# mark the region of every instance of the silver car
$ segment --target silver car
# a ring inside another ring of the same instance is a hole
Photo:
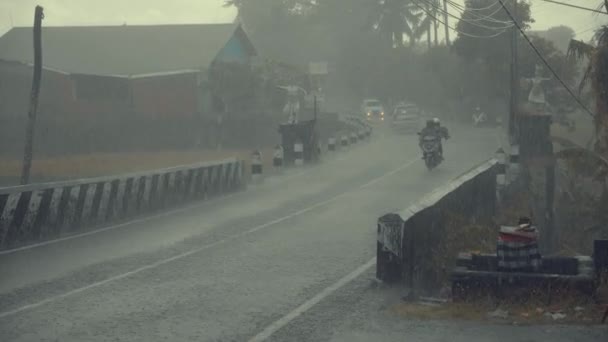
[[[420,110],[417,106],[410,104],[403,104],[395,107],[391,117],[391,127],[396,131],[400,133],[415,133],[420,129],[422,120],[422,114]]]

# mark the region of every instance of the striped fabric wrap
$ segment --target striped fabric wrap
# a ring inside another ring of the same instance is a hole
[[[515,240],[500,238],[499,237],[497,245],[498,268],[511,271],[535,271],[539,270],[542,264],[542,258],[538,248],[538,244],[536,240]]]

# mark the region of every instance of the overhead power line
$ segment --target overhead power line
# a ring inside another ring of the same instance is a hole
[[[500,3],[496,2],[499,6],[494,12],[487,14],[481,14],[476,12],[483,10],[484,9],[470,7],[466,8],[464,6],[457,3],[451,0],[446,0],[448,4],[462,15],[466,12],[470,14],[470,15],[476,19],[469,18],[466,20],[471,21],[484,21],[491,22],[508,26],[508,29],[514,25],[509,21],[505,21],[499,20],[493,17],[495,15],[502,10]],[[485,8],[489,9],[490,7]]]
[[[491,9],[494,7],[498,5],[498,8],[502,8],[500,7],[500,3],[497,1],[485,7],[481,8],[469,8],[473,11],[483,11]],[[448,1],[451,2],[453,3],[453,1]],[[462,6],[460,5],[458,4],[458,6]]]
[[[602,11],[602,10],[585,7],[571,4],[559,1],[551,0],[541,0],[539,1],[544,1],[546,2],[564,6],[578,9],[601,14],[608,14],[608,12]]]
[[[456,19],[467,23],[471,25],[483,28],[489,30],[493,30],[495,31],[502,30],[503,33],[505,29],[513,27],[513,24],[509,22],[510,25],[506,26],[491,26],[485,25],[470,19],[456,16],[448,12],[446,12],[435,4],[428,0],[419,0],[424,3],[431,6],[438,12],[442,14],[446,14],[451,17]]]
[[[513,16],[507,7],[504,5],[503,0],[498,0],[501,4],[504,10],[510,18],[521,34],[540,59],[553,75],[559,82],[567,91],[570,95],[587,113],[593,117],[595,117],[595,114],[589,110],[585,104],[578,98],[570,88],[559,76],[537,48],[530,39]]]
[[[441,24],[446,26],[453,31],[460,34],[464,36],[467,36],[472,38],[485,39],[493,38],[505,33],[505,31],[501,31],[494,34],[485,36],[475,35],[459,31],[459,30],[449,25],[446,25],[446,23],[438,18],[421,5],[415,0],[413,2],[415,6],[416,6],[424,12],[430,17],[432,18]]]

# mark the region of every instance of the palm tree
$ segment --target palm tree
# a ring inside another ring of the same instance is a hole
[[[431,48],[433,39],[434,34],[434,45],[437,46],[438,44],[438,37],[437,33],[438,29],[438,23],[437,19],[439,14],[440,4],[439,0],[428,0],[426,4],[426,10],[424,11],[428,20],[428,27],[426,31],[428,48]]]
[[[594,118],[595,130],[595,143],[594,150],[602,156],[608,156],[608,26],[604,26],[597,30],[594,38],[595,46],[578,40],[572,40],[569,45],[568,56],[580,60],[585,59],[589,62],[579,87],[580,91],[585,85],[590,84],[595,98],[596,113]]]
[[[427,33],[430,28],[430,17],[425,15],[424,11],[412,1],[408,0],[379,0],[374,21],[374,27],[380,31],[392,48],[395,46],[399,47],[403,45],[405,35],[409,40],[410,46],[414,45]]]
[[[560,143],[565,149],[555,156],[560,159],[566,160],[575,173],[583,176],[590,177],[603,183],[603,187],[599,203],[589,204],[596,207],[586,214],[601,226],[608,220],[608,215],[606,215],[605,204],[608,199],[608,26],[604,26],[596,31],[594,38],[594,45],[577,40],[571,40],[568,50],[568,57],[580,60],[586,60],[588,65],[579,86],[579,92],[589,83],[595,99],[595,113],[594,117],[595,135],[595,143],[592,151],[575,145],[568,141]],[[603,0],[601,8],[608,10],[608,0]]]

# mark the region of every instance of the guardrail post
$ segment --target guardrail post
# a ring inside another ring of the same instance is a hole
[[[328,140],[328,151],[335,151],[336,149],[336,139],[334,137],[330,137]]]
[[[34,222],[34,233],[38,239],[44,239],[48,232],[49,224],[49,220],[51,212],[51,207],[54,193],[55,189],[52,188],[48,189],[44,189],[42,197],[39,207],[39,211],[35,221]]]
[[[147,177],[145,176],[140,176],[137,180],[137,189],[135,199],[134,208],[136,213],[138,214],[142,212],[145,205],[144,202],[144,198],[147,188]]]
[[[205,168],[203,167],[199,167],[201,168],[196,169],[195,173],[194,196],[196,199],[204,198],[204,172]]]
[[[89,186],[88,184],[82,184],[79,188],[72,220],[69,228],[71,232],[72,231],[77,229],[81,222],[85,205],[85,201]]]
[[[21,233],[22,224],[24,223],[32,193],[31,191],[21,193],[17,202],[12,219],[12,220],[5,238],[9,245],[12,245],[19,241]]]
[[[251,174],[252,180],[254,183],[258,183],[262,181],[263,175],[263,168],[262,155],[260,151],[258,150],[254,150],[251,156]]]
[[[278,171],[282,170],[284,163],[284,153],[283,149],[281,145],[276,145],[273,154],[273,167]]]
[[[187,170],[185,181],[184,191],[183,198],[186,201],[194,197],[194,188],[195,174],[195,170],[193,169],[189,169],[191,170]]]
[[[297,140],[294,145],[294,162],[295,166],[302,166],[304,165],[304,161],[303,144],[301,141]]]
[[[118,193],[119,184],[119,180],[114,180],[110,182],[110,189],[108,201],[107,203],[105,219],[107,221],[111,220],[114,215],[115,211]]]

